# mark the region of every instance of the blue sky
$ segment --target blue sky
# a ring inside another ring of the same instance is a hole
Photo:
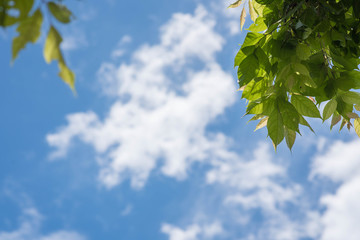
[[[27,47],[11,67],[10,60],[11,39],[15,36],[14,29],[0,30],[2,65],[0,136],[1,156],[0,179],[0,240],[93,240],[97,239],[144,240],[234,240],[311,240],[360,239],[358,224],[360,220],[360,142],[354,132],[329,131],[329,123],[311,120],[316,135],[302,128],[303,136],[298,138],[291,154],[283,143],[275,154],[265,129],[253,132],[256,123],[247,123],[249,117],[242,117],[246,105],[236,87],[236,72],[232,67],[235,54],[246,33],[240,32],[239,21],[240,9],[227,9],[228,1],[185,0],[181,1],[125,1],[107,0],[100,3],[92,1],[69,1],[69,7],[75,12],[76,20],[68,26],[57,25],[65,39],[62,46],[67,61],[77,76],[76,88],[79,96],[74,97],[69,89],[57,76],[56,64],[47,65],[42,58],[43,35],[38,43]]]

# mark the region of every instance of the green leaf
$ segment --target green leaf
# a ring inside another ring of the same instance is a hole
[[[311,51],[308,45],[306,44],[298,44],[296,48],[296,55],[300,58],[298,59],[304,60],[308,60],[311,55]]]
[[[289,149],[291,150],[295,142],[296,138],[296,132],[292,130],[285,127],[284,131],[286,143]]]
[[[51,26],[46,39],[44,50],[44,56],[46,63],[50,63],[54,60],[58,60],[59,71],[60,69],[59,75],[71,88],[74,91],[75,76],[73,72],[68,68],[63,57],[60,49],[60,45],[62,41],[62,39],[60,35],[56,29],[52,26]]]
[[[52,2],[48,2],[48,7],[53,16],[60,22],[63,23],[68,23],[71,21],[72,13],[65,5],[59,4]]]
[[[242,1],[243,0],[237,0],[237,1],[229,5],[228,8],[235,8],[241,5]]]
[[[280,112],[276,109],[270,114],[267,124],[268,132],[268,134],[272,140],[275,148],[281,143],[284,138],[284,127],[282,119]]]
[[[20,13],[20,14],[19,18],[23,18],[27,17],[33,6],[34,2],[34,0],[16,0],[18,1],[14,1],[14,5],[13,8],[18,9]]]
[[[245,98],[249,100],[254,100],[258,99],[263,96],[265,92],[267,89],[267,87],[264,81],[260,81],[256,82],[257,81],[253,80],[247,84],[243,92],[242,97],[243,98]]]
[[[305,76],[310,77],[310,75],[309,71],[305,65],[298,63],[294,63],[292,66],[293,69],[297,75],[301,75],[300,74]]]
[[[30,42],[35,43],[38,39],[40,35],[41,27],[43,19],[40,9],[36,10],[33,15],[21,21],[17,29],[19,36],[18,36],[13,39],[12,50],[12,61],[14,61],[18,55],[19,51],[25,48],[26,44]]]
[[[332,130],[333,126],[335,126],[341,119],[341,117],[336,111],[333,115],[331,123],[330,130]]]
[[[247,84],[256,77],[259,71],[259,63],[257,57],[254,55],[249,55],[243,60],[239,66],[238,70],[239,82],[240,87],[245,85]]]
[[[320,118],[321,120],[321,116],[319,111],[315,104],[308,98],[303,96],[297,95],[292,95],[291,100],[291,102],[295,107],[300,114],[306,116],[316,118]]]
[[[263,18],[261,17],[257,17],[259,18],[256,18],[255,22],[251,25],[250,26],[248,30],[252,32],[261,32],[266,30],[267,28],[266,24],[265,23]]]
[[[242,50],[243,49],[240,49],[237,54],[234,61],[234,67],[239,66],[242,61],[247,57]]]
[[[323,112],[323,121],[324,121],[331,117],[331,116],[335,111],[337,107],[337,103],[336,99],[331,99],[325,106]]]
[[[278,102],[278,107],[281,114],[284,126],[285,126],[290,129],[295,131],[299,131],[299,127],[298,129],[299,123],[299,115],[297,111],[293,105],[287,101],[281,100],[279,101]]]
[[[249,32],[246,36],[244,41],[241,47],[244,48],[250,46],[256,45],[264,35],[262,33]]]
[[[355,104],[360,105],[360,93],[356,92],[348,91],[350,92],[346,92],[341,95],[342,98],[344,102],[348,103],[349,104]]]
[[[306,121],[304,117],[300,115],[299,123],[304,126],[307,126],[314,134],[315,132],[314,131],[308,122]]]

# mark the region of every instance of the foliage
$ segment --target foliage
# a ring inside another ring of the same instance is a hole
[[[47,63],[49,63],[53,60],[58,61],[59,71],[59,75],[74,91],[75,75],[68,67],[65,61],[62,53],[60,47],[62,40],[61,36],[53,24],[52,19],[55,19],[59,22],[65,24],[69,23],[73,19],[73,15],[69,9],[59,0],[48,1],[42,0],[38,6],[35,6],[35,0],[0,0],[0,26],[5,28],[17,26],[16,30],[18,34],[13,40],[12,45],[12,63],[17,57],[19,52],[26,47],[27,43],[36,43],[40,37],[43,23],[43,17],[45,12],[47,12],[46,16],[50,16],[48,20],[50,24],[44,48],[44,57]]]
[[[360,137],[360,119],[356,111],[360,111],[360,94],[353,89],[360,89],[360,73],[358,69],[360,62],[360,0],[316,0],[239,0],[228,7],[235,7],[244,6],[241,16],[241,28],[245,21],[245,6],[247,2],[251,18],[254,22],[250,27],[243,44],[235,58],[235,67],[238,67],[238,82],[243,98],[248,100],[246,114],[256,115],[250,120],[260,120],[257,129],[266,126],[275,148],[285,139],[290,150],[295,142],[296,134],[300,134],[299,125],[304,125],[313,130],[304,117],[318,118],[324,121],[332,116],[331,128],[341,121],[340,131],[345,125],[349,130],[352,126],[351,120],[354,119],[354,129]],[[321,115],[319,110],[321,102],[326,104]]]

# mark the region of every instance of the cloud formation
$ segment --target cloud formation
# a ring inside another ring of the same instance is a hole
[[[229,106],[235,102],[235,82],[229,74],[223,71],[215,59],[215,54],[222,49],[224,42],[223,38],[214,30],[215,21],[201,5],[196,11],[194,15],[178,13],[173,15],[170,21],[161,28],[160,43],[152,46],[145,44],[133,53],[130,64],[123,63],[119,66],[109,63],[103,64],[99,72],[99,78],[106,93],[116,99],[103,121],[93,112],[76,113],[67,116],[68,124],[54,133],[47,136],[48,143],[56,149],[49,157],[54,158],[65,157],[74,138],[78,138],[95,148],[101,168],[99,179],[106,186],[110,188],[120,184],[125,178],[130,178],[132,187],[140,188],[144,185],[152,170],[159,164],[164,175],[182,179],[186,177],[189,166],[196,161],[202,161],[211,158],[213,150],[223,143],[224,137],[219,133],[206,133],[206,127]]]
[[[311,179],[318,177],[325,181],[329,179],[340,185],[334,194],[325,194],[320,201],[326,208],[321,220],[324,228],[320,239],[323,240],[331,240],[344,239],[353,240],[360,239],[360,230],[358,226],[360,215],[360,205],[359,207],[360,191],[360,140],[357,139],[350,142],[337,141],[332,144],[322,152],[315,157],[312,168]]]
[[[73,231],[65,231],[63,230],[48,234],[44,235],[40,233],[41,224],[43,220],[43,216],[34,208],[28,208],[24,210],[21,219],[19,228],[13,231],[6,232],[4,231],[0,231],[0,240],[65,240],[63,239],[70,240],[86,240],[86,238],[78,233]]]
[[[209,240],[214,238],[215,237],[223,234],[223,229],[220,223],[216,222],[215,222],[211,224],[205,224],[201,225],[199,224],[194,224],[187,227],[186,229],[182,229],[178,227],[166,223],[162,225],[161,230],[161,231],[169,236],[169,240]]]

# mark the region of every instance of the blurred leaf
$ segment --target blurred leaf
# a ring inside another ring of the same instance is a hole
[[[58,61],[59,69],[60,69],[59,76],[70,86],[72,90],[74,90],[75,76],[73,72],[68,68],[65,62],[61,52],[60,45],[62,41],[62,39],[60,35],[56,29],[52,26],[51,25],[45,44],[44,53],[44,57],[47,63],[51,63],[54,59]]]
[[[18,55],[19,51],[25,48],[26,44],[30,42],[35,43],[38,39],[40,35],[41,31],[41,27],[43,19],[40,9],[39,9],[35,11],[33,15],[21,21],[18,27],[17,26],[17,31],[20,35],[13,39],[12,50],[12,61],[14,61]]]
[[[243,0],[237,0],[237,1],[229,5],[228,8],[235,8],[241,5],[242,1]]]
[[[63,23],[68,23],[71,21],[72,13],[65,5],[59,4],[52,2],[48,2],[48,7],[53,16],[60,22]]]

